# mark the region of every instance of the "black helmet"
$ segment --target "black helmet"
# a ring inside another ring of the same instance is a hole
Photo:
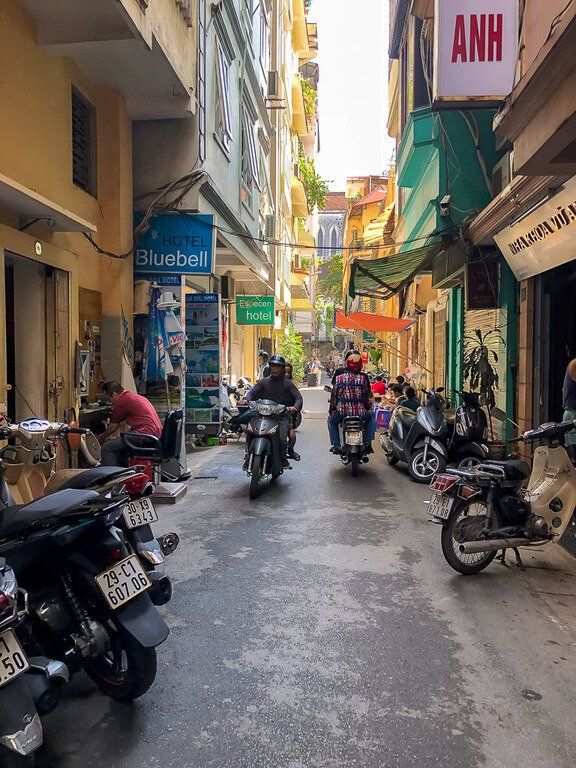
[[[260,350],[257,357],[262,358],[266,361],[268,360],[269,356],[267,352],[263,350]]]
[[[286,363],[284,356],[278,354],[274,354],[269,358],[268,363],[270,365],[278,365],[284,367],[285,367]]]

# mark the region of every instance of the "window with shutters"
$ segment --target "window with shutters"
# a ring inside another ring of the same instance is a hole
[[[96,109],[73,87],[71,96],[72,108],[72,169],[73,183],[91,195],[96,196],[97,192],[96,153]]]
[[[216,65],[217,73],[216,82],[216,103],[215,126],[215,135],[221,147],[228,153],[233,139],[231,120],[230,89],[231,71],[231,60],[224,46],[218,38],[216,38],[216,48],[217,58]]]
[[[251,208],[252,200],[252,190],[255,185],[260,192],[262,188],[260,178],[259,156],[255,122],[247,105],[243,104],[242,108],[241,129],[241,196],[244,203]]]

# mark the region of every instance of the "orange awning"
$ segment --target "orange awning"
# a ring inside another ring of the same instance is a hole
[[[346,316],[342,310],[336,310],[335,327],[337,328],[351,330],[363,330],[371,333],[384,332],[390,332],[395,333],[404,331],[412,325],[414,321],[405,319],[394,318],[371,313],[359,312],[352,312]]]

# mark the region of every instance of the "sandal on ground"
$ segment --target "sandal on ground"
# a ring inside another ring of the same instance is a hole
[[[341,453],[341,449],[340,446],[333,446],[330,448],[330,452],[334,454],[339,454]]]

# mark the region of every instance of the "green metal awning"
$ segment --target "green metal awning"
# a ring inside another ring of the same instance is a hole
[[[447,246],[440,240],[436,240],[423,246],[376,259],[357,259],[350,264],[348,284],[345,288],[346,305],[345,309],[347,313],[353,300],[357,296],[366,296],[383,300],[387,300],[395,295],[406,286],[419,274],[430,269],[435,258]]]

